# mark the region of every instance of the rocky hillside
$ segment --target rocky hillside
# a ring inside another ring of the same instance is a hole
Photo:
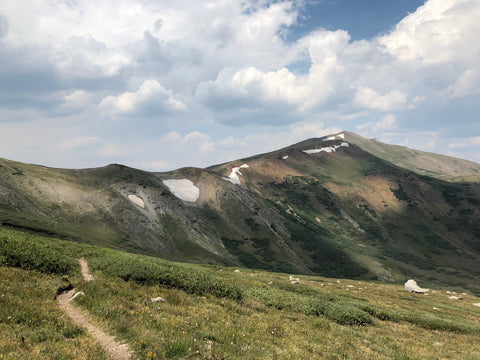
[[[75,170],[60,170],[0,160],[0,221],[2,225],[53,234],[72,239],[182,261],[244,266],[293,273],[315,274],[334,277],[371,278],[387,281],[402,281],[413,276],[422,279],[422,283],[443,283],[480,292],[480,186],[478,182],[457,181],[462,178],[473,180],[480,165],[438,155],[415,152],[407,149],[374,142],[350,133],[342,133],[319,139],[311,139],[284,149],[204,169],[186,168],[166,173],[150,173],[118,165],[95,169]],[[426,156],[434,160],[426,161],[436,169],[425,167]]]

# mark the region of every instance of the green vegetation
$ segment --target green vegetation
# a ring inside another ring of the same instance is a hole
[[[344,280],[338,281],[315,277],[302,277],[299,284],[291,284],[287,275],[242,269],[239,273],[230,268],[174,263],[159,259],[54,239],[48,239],[0,228],[0,289],[5,296],[0,296],[0,338],[5,346],[0,347],[0,354],[12,358],[12,354],[39,354],[38,359],[69,357],[74,351],[76,358],[106,358],[102,352],[85,331],[69,324],[53,300],[57,290],[65,285],[65,274],[86,296],[76,299],[103,327],[130,345],[139,359],[202,358],[290,359],[316,357],[320,352],[325,358],[338,359],[351,357],[362,359],[407,356],[412,346],[411,337],[427,338],[417,350],[425,355],[440,342],[447,344],[444,351],[451,356],[480,354],[480,345],[462,349],[462,343],[480,344],[480,312],[468,304],[479,300],[471,297],[464,303],[451,303],[444,294],[425,296],[406,293],[398,286]],[[85,257],[98,280],[86,283],[80,280],[78,266],[74,258]],[[48,267],[31,259],[38,254],[49,261]],[[369,352],[363,355],[351,351],[366,344]],[[162,296],[166,302],[152,303],[149,298]],[[256,246],[265,247],[265,243],[259,239]],[[390,337],[391,329],[395,329],[395,337]],[[441,310],[434,313],[433,306]]]
[[[348,277],[353,278],[366,273],[368,270],[351,260],[348,255],[333,245],[329,240],[332,236],[327,230],[310,220],[306,216],[302,216],[304,223],[299,222],[294,216],[287,214],[285,224],[294,241],[299,244],[309,253],[314,264],[311,268],[312,271],[323,276],[336,277]]]
[[[398,185],[398,189],[389,188],[391,189],[390,190],[395,196],[398,201],[403,201],[407,203],[407,207],[410,209],[415,209],[416,205],[414,199],[409,196],[404,189],[401,183],[399,181]]]
[[[34,271],[28,271],[0,266],[0,359],[36,359],[40,360],[63,359],[107,359],[106,355],[93,338],[83,329],[71,324],[64,313],[59,309],[54,297],[57,287],[62,286],[62,280],[59,276],[45,274]]]
[[[75,259],[70,257],[66,256],[61,246],[54,242],[37,242],[35,236],[19,236],[20,233],[12,231],[0,231],[0,264],[8,266],[18,267],[29,270],[37,270],[46,273],[57,274],[61,275],[65,274],[69,274],[75,269],[76,263]]]
[[[229,283],[220,278],[213,275],[208,272],[194,266],[186,264],[175,264],[157,258],[153,258],[110,250],[106,250],[99,256],[91,257],[90,264],[91,268],[95,270],[101,270],[105,275],[118,277],[126,281],[133,281],[140,284],[156,285],[184,290],[188,293],[199,295],[204,295],[209,294],[221,298],[223,297],[241,301],[242,295],[240,288],[233,283]]]

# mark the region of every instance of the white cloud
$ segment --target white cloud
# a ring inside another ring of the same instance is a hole
[[[186,144],[186,143],[197,142],[204,142],[210,139],[210,135],[205,134],[197,131],[194,131],[189,133],[184,137],[180,139],[181,143]]]
[[[300,141],[304,139],[315,137],[321,137],[332,134],[337,133],[342,131],[343,129],[336,127],[325,128],[325,124],[323,123],[314,122],[314,123],[295,124],[291,126],[291,142],[295,142]]]
[[[182,111],[186,109],[186,105],[176,98],[171,90],[167,90],[159,83],[155,80],[145,80],[137,92],[125,92],[117,96],[109,96],[103,99],[99,106],[116,114],[126,114],[153,109],[167,111]]]
[[[9,27],[7,19],[5,15],[3,15],[0,11],[0,40],[8,34]]]
[[[468,137],[457,139],[451,140],[450,144],[448,146],[449,149],[455,149],[474,148],[480,146],[480,136],[476,136],[478,137]]]
[[[359,134],[364,136],[369,137],[377,135],[394,130],[396,128],[395,119],[395,115],[390,114],[383,117],[377,122],[369,122],[356,126],[356,130],[360,133]]]
[[[80,147],[85,147],[99,142],[101,138],[94,136],[79,136],[75,137],[71,137],[66,139],[61,142],[60,146],[64,149],[68,149]]]
[[[175,132],[170,132],[163,135],[161,139],[158,140],[158,142],[167,142],[174,141],[172,142],[178,141],[183,139],[183,138],[178,132],[174,131]]]
[[[373,110],[386,111],[399,110],[405,107],[407,100],[407,95],[399,91],[392,91],[384,95],[378,93],[372,89],[362,87],[357,90],[354,96],[353,101],[355,105],[359,107]]]
[[[415,12],[407,16],[398,24],[392,33],[380,38],[380,42],[388,53],[404,61],[416,61],[424,65],[448,63],[453,61],[465,64],[475,64],[475,60],[478,56],[476,44],[480,30],[478,19],[480,15],[480,7],[477,0],[429,0]]]
[[[165,161],[160,160],[156,160],[156,161],[145,162],[141,163],[141,166],[146,169],[150,171],[163,171],[168,169],[171,168],[172,165],[169,163]]]
[[[349,46],[350,36],[347,31],[341,30],[331,31],[321,30],[310,35],[302,41],[308,41],[308,49],[311,61],[314,65],[323,64],[326,60],[337,57],[343,50]]]
[[[124,156],[128,154],[129,152],[124,146],[117,144],[113,143],[109,143],[104,146],[98,150],[98,154],[102,157],[105,158],[116,158]]]
[[[228,108],[243,107],[268,107],[272,106],[285,108],[292,107],[300,107],[311,95],[311,89],[301,82],[304,82],[288,70],[284,68],[274,71],[264,72],[254,67],[248,67],[234,72],[231,68],[220,72],[216,80],[202,83],[197,87],[197,97],[208,104],[213,107],[223,107],[228,106]]]
[[[476,95],[480,93],[480,66],[479,68],[466,70],[458,79],[456,82],[447,89],[447,92],[450,93],[453,98],[456,98],[468,96],[472,96]]]
[[[119,0],[75,1],[51,0],[0,0],[0,121],[10,123],[25,122],[25,127],[34,126],[25,120],[36,118],[42,137],[38,139],[29,131],[25,131],[35,149],[45,146],[45,160],[60,158],[67,164],[66,156],[108,155],[134,162],[134,153],[138,163],[165,162],[166,166],[175,166],[176,162],[208,165],[214,162],[267,150],[306,138],[355,127],[364,133],[387,134],[415,125],[418,130],[442,126],[454,133],[460,124],[447,118],[452,115],[468,128],[466,136],[478,130],[478,96],[480,92],[480,22],[480,3],[476,0],[431,0],[401,21],[388,33],[368,40],[352,41],[346,30],[330,31],[318,28],[292,43],[290,25],[299,25],[299,11],[306,2],[301,0],[259,1],[254,0],[190,1]],[[1,147],[10,153],[26,154],[23,140]],[[85,145],[72,146],[62,155],[57,149],[66,141]],[[89,140],[77,134],[93,134],[100,139],[109,139],[110,144]],[[153,158],[151,149],[162,149],[165,157]],[[435,138],[436,149],[443,142]],[[21,137],[20,125],[14,133]],[[131,121],[118,122],[120,117]],[[46,135],[47,128],[55,133]]]

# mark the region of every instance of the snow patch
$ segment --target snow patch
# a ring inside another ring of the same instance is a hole
[[[288,157],[290,156],[286,155],[282,157],[284,160],[288,159]]]
[[[245,164],[244,164],[239,167],[234,167],[231,171],[230,176],[229,174],[228,178],[223,178],[228,181],[229,181],[234,184],[239,185],[241,185],[240,179],[239,179],[238,175],[241,175],[242,177],[242,173],[240,171],[241,168],[249,168],[249,165]]]
[[[343,147],[348,147],[349,145],[350,144],[346,142],[342,142],[340,145],[336,145],[328,147],[324,147],[319,149],[303,150],[303,152],[309,154],[313,154],[323,152],[331,153],[336,151],[338,148]]]
[[[169,179],[167,180],[163,180],[163,182],[176,197],[184,201],[189,202],[195,202],[199,199],[200,192],[199,188],[193,184],[191,180],[185,179]]]
[[[129,196],[128,194],[128,199],[134,203],[136,205],[144,209],[145,209],[145,205],[144,200],[136,195],[132,194],[130,194]]]

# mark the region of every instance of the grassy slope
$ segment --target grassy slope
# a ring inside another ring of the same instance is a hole
[[[462,301],[449,300],[446,291],[436,290],[427,296],[407,293],[399,286],[376,283],[300,276],[301,284],[291,285],[286,274],[241,269],[239,273],[229,268],[172,263],[167,261],[53,239],[47,239],[0,228],[0,282],[2,291],[0,313],[0,357],[27,358],[33,351],[40,354],[37,358],[69,358],[74,350],[76,359],[100,358],[104,356],[84,332],[69,325],[52,300],[57,288],[63,286],[61,274],[67,272],[73,285],[87,294],[76,301],[109,331],[130,344],[139,359],[159,358],[212,359],[303,359],[310,358],[333,359],[436,359],[440,356],[446,359],[477,359],[480,355],[480,309],[472,305],[480,300],[468,294]],[[80,282],[77,264],[70,259],[81,256],[86,257],[98,281],[87,283]],[[166,302],[152,303],[149,298],[162,296]],[[15,265],[31,270],[22,270],[4,265]],[[40,268],[44,273],[37,272],[34,268]]]

